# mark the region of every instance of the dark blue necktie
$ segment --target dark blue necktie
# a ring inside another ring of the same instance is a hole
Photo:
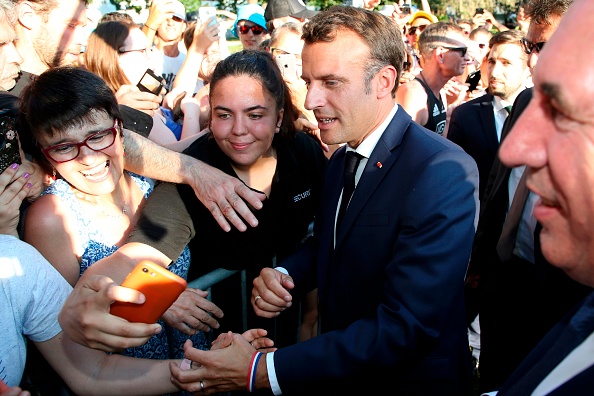
[[[363,156],[353,151],[347,151],[345,158],[344,173],[344,185],[341,203],[337,218],[336,229],[338,231],[350,200],[355,188],[355,178],[358,166]]]

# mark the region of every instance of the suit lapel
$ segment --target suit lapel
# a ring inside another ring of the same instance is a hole
[[[344,217],[342,225],[336,237],[336,248],[340,245],[349,229],[364,206],[394,164],[398,156],[397,146],[399,146],[406,131],[412,121],[411,117],[400,108],[378,141],[368,160]]]
[[[487,94],[484,99],[484,101],[480,102],[479,110],[482,127],[481,129],[490,147],[496,150],[499,144],[497,137],[497,133],[495,125],[495,119],[493,105],[493,95]]]

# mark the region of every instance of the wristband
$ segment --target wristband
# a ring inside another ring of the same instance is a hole
[[[145,26],[149,29],[155,31],[155,32],[158,30],[147,25],[143,25]]]
[[[250,366],[248,374],[247,389],[248,392],[252,393],[256,390],[255,389],[257,366],[262,354],[261,352],[256,351],[252,357],[251,359]]]

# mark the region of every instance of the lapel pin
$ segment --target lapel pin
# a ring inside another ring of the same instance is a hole
[[[376,165],[377,167],[381,169],[383,165],[382,164],[381,162],[377,162]]]

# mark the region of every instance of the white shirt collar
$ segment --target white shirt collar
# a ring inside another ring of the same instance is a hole
[[[363,140],[356,150],[347,145],[346,151],[354,151],[366,158],[369,158],[375,147],[380,138],[383,134],[395,115],[399,106],[395,103],[393,107],[388,115],[382,123],[369,135]]]

